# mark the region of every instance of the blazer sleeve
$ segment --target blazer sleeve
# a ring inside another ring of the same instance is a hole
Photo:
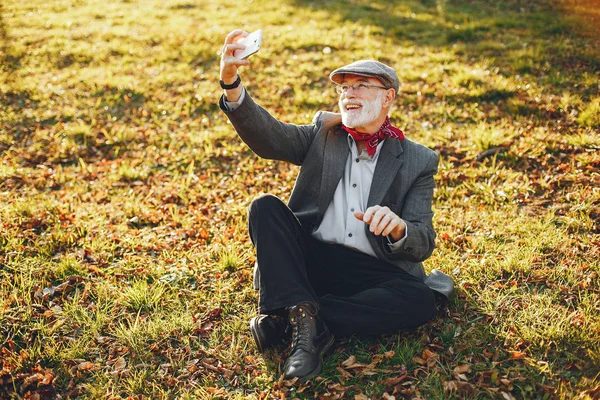
[[[435,247],[435,239],[436,235],[432,225],[433,213],[432,208],[433,194],[435,185],[434,176],[437,172],[439,157],[437,153],[431,152],[431,156],[427,162],[425,167],[413,183],[405,197],[403,206],[399,216],[404,220],[407,226],[407,235],[404,244],[398,249],[393,250],[387,243],[387,238],[380,239],[385,255],[391,260],[403,259],[416,262],[424,261],[431,255]]]
[[[254,153],[261,157],[268,159],[287,161],[296,165],[301,165],[319,129],[319,119],[315,118],[316,123],[304,125],[298,125],[282,122],[273,117],[263,108],[255,103],[247,91],[244,100],[239,107],[229,112],[224,103],[224,95],[220,99],[219,104],[222,111],[226,114],[240,138],[245,142]]]

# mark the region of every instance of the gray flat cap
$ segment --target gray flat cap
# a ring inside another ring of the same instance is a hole
[[[360,60],[337,69],[332,72],[329,77],[332,82],[340,84],[345,74],[352,74],[362,76],[371,77],[379,79],[386,88],[393,88],[397,95],[399,90],[399,79],[394,69],[380,62],[372,60]]]

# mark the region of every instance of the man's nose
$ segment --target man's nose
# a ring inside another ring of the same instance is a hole
[[[345,97],[348,98],[355,98],[356,96],[356,92],[352,86],[349,86],[347,91],[345,93]]]

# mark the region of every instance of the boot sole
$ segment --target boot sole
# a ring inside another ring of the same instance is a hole
[[[257,325],[259,317],[252,317],[250,321],[250,330],[254,340],[257,348],[260,353],[263,353],[265,350],[264,346],[263,346],[258,333],[258,329]]]

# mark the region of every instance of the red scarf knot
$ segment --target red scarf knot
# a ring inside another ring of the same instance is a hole
[[[376,151],[377,145],[386,138],[398,139],[399,140],[404,140],[404,135],[401,130],[391,125],[389,117],[387,117],[378,132],[371,134],[361,133],[352,128],[350,128],[342,124],[342,128],[352,136],[354,140],[359,142],[363,141],[367,141],[367,151],[369,156],[372,156]]]

